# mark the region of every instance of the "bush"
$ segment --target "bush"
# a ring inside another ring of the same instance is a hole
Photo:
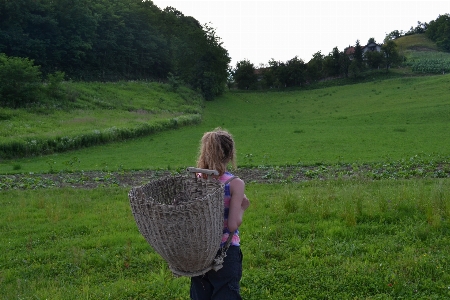
[[[5,106],[14,108],[23,107],[30,103],[38,101],[42,84],[41,83],[41,72],[39,66],[34,66],[34,61],[27,58],[9,57],[2,53],[0,56],[0,106]]]
[[[46,89],[48,96],[54,98],[60,98],[65,97],[65,94],[61,87],[61,83],[64,81],[65,73],[63,72],[58,71],[52,74],[48,74],[47,78],[47,82]]]

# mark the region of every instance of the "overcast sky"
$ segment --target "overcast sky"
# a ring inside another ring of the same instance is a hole
[[[307,62],[311,59],[313,54],[319,51],[326,56],[336,45],[340,51],[359,40],[361,45],[365,45],[371,36],[380,44],[386,35],[395,30],[408,31],[411,26],[416,26],[418,21],[427,23],[446,13],[450,13],[450,1],[345,1],[341,0],[327,1],[287,1],[281,0],[265,1],[243,0],[154,0],[153,3],[161,9],[170,6],[180,11],[186,16],[192,16],[202,24],[210,23],[223,43],[223,47],[228,50],[232,66],[243,59],[247,59],[256,66],[267,63],[271,58],[284,62],[297,56]]]

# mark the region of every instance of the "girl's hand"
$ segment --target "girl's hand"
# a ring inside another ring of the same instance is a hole
[[[245,194],[244,195],[243,200],[241,206],[242,210],[244,210],[244,211],[248,208],[250,204],[249,200]]]

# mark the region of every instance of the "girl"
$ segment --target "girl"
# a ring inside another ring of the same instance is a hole
[[[191,278],[191,284],[190,293],[191,299],[212,299],[217,300],[222,299],[226,300],[241,299],[239,283],[242,275],[242,253],[240,249],[240,241],[238,228],[242,222],[244,211],[249,207],[249,201],[244,193],[245,187],[244,181],[234,176],[227,171],[227,166],[230,162],[235,168],[236,153],[234,141],[230,133],[217,127],[214,131],[205,133],[202,137],[199,156],[197,163],[197,168],[217,170],[220,174],[216,177],[220,182],[225,183],[225,191],[224,204],[225,208],[224,217],[224,224],[221,248],[225,243],[231,233],[232,235],[231,244],[226,253],[227,255],[224,260],[223,267],[217,271],[212,270],[203,275]]]

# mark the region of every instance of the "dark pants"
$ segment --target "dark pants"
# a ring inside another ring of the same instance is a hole
[[[206,274],[194,277],[191,278],[190,298],[194,300],[204,300],[208,299],[215,300],[225,300],[242,299],[240,295],[240,287],[239,283],[242,276],[242,262],[243,256],[239,246],[230,246],[227,251],[227,255],[224,260],[223,266],[219,271],[209,270]]]

